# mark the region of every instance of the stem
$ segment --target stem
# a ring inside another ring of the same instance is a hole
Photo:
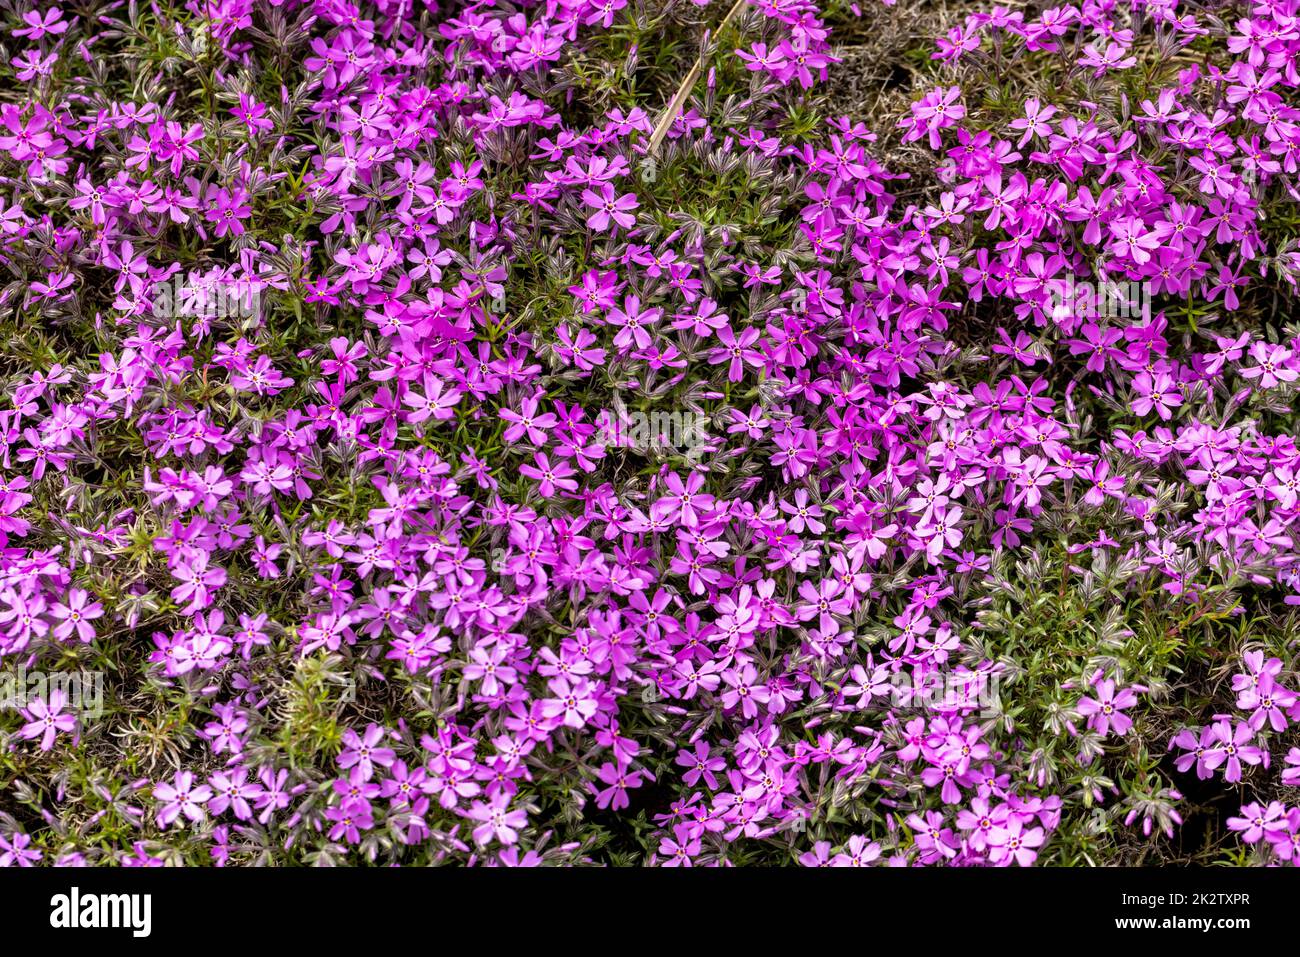
[[[656,154],[657,150],[672,124],[680,114],[685,101],[698,78],[704,64],[705,54],[702,52],[682,82],[657,123],[649,142],[647,153],[652,156]],[[745,4],[747,0],[736,0],[713,34],[719,37]]]

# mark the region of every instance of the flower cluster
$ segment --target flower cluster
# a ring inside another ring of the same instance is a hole
[[[12,77],[0,99],[0,260],[17,280],[1,289],[6,410],[0,412],[0,665],[107,672],[114,706],[81,716],[55,691],[0,717],[0,745],[20,757],[0,777],[47,775],[51,788],[21,791],[25,822],[68,812],[70,824],[34,830],[0,812],[0,863],[577,863],[1017,866],[1136,857],[1185,819],[1179,779],[1263,789],[1270,756],[1300,716],[1281,656],[1300,621],[1300,460],[1292,408],[1300,379],[1300,331],[1285,322],[1300,273],[1293,203],[1300,201],[1300,1],[1251,0],[1233,17],[1201,17],[1174,0],[1094,0],[1031,12],[995,7],[947,25],[909,103],[883,119],[825,98],[846,13],[799,0],[633,7],[620,0],[468,5],[400,0],[192,0],[182,6],[30,6],[11,16]],[[1299,863],[1300,811],[1269,797],[1222,825]],[[1241,650],[1247,671],[1231,678],[1238,712],[1199,721],[1214,667]]]

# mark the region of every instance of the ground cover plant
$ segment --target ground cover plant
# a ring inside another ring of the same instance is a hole
[[[1300,453],[1295,442],[1300,330],[1291,318],[1300,276],[1300,1],[1093,0],[1075,5],[683,0],[0,2],[0,865],[1039,865],[1300,863]]]

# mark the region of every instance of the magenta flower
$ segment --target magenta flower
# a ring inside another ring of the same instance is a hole
[[[763,363],[762,353],[750,347],[760,339],[758,330],[751,328],[742,329],[738,337],[729,326],[724,326],[718,330],[717,337],[722,345],[711,350],[708,356],[708,361],[713,364],[728,363],[728,382],[741,382],[744,374],[744,366],[762,367]]]
[[[1173,773],[1243,780],[1263,796],[1226,822],[1255,862],[1300,864],[1300,807],[1269,790],[1300,783],[1300,748],[1267,775],[1300,714],[1286,620],[1300,599],[1300,449],[1289,410],[1300,376],[1299,341],[1285,321],[1300,293],[1300,246],[1288,227],[1300,164],[1300,22],[1284,0],[1247,4],[1222,22],[1169,1],[956,9],[935,25],[931,80],[892,93],[902,151],[852,115],[815,122],[803,102],[839,70],[841,12],[798,2],[673,19],[621,0],[550,4],[280,3],[213,0],[210,9],[151,6],[149,30],[184,41],[201,20],[209,95],[188,95],[185,75],[152,66],[149,38],[84,9],[19,3],[9,11],[14,91],[0,103],[0,240],[7,277],[0,299],[28,335],[7,336],[0,428],[0,672],[65,673],[72,658],[118,661],[114,698],[158,712],[91,729],[44,691],[10,734],[44,816],[0,823],[0,863],[53,864],[273,863],[575,865],[596,863],[1010,866],[1054,862],[1053,833],[1082,834],[1096,809],[1157,847],[1181,822],[1182,795],[1150,776],[1133,735],[1138,694],[1177,683],[1188,691],[1166,702]],[[1039,653],[1003,626],[1016,614],[1057,622],[1065,673],[1007,682]],[[1237,617],[1255,644],[1219,685],[1232,626]],[[105,57],[150,81],[138,97],[96,67]],[[118,779],[163,760],[172,780]],[[1043,91],[1044,69],[1084,81]],[[281,50],[279,12],[303,46]],[[1168,638],[1129,654],[1147,631]]]
[[[96,635],[95,629],[91,622],[103,616],[104,612],[102,605],[96,601],[90,601],[90,595],[85,589],[73,588],[67,593],[66,604],[61,602],[55,603],[51,609],[51,614],[60,622],[53,628],[53,633],[56,638],[65,639],[74,634],[81,643],[90,643]]]
[[[595,795],[597,806],[602,809],[609,808],[618,810],[629,806],[628,790],[640,786],[641,782],[640,772],[630,772],[626,766],[605,762],[597,772],[597,777],[606,787],[600,787],[594,781],[589,785]]]
[[[1285,807],[1278,802],[1269,802],[1265,808],[1256,803],[1243,805],[1239,817],[1231,817],[1226,821],[1228,829],[1238,832],[1245,843],[1253,844],[1266,837],[1272,840],[1273,836],[1285,832],[1288,827]]]
[[[19,730],[19,736],[25,739],[40,738],[40,750],[50,751],[58,734],[75,732],[78,722],[74,714],[63,712],[67,699],[65,692],[59,688],[50,692],[48,702],[39,698],[31,702],[23,712],[28,722]]]
[[[38,41],[47,35],[61,35],[68,29],[69,23],[62,20],[62,11],[56,6],[52,6],[42,14],[36,10],[28,10],[23,15],[23,20],[26,26],[12,30],[13,37],[25,37],[32,41]]]
[[[680,750],[674,759],[677,765],[688,769],[682,778],[688,785],[695,786],[701,779],[712,790],[718,789],[718,780],[714,772],[723,771],[727,765],[726,759],[716,756],[711,756],[709,746],[701,740],[695,742],[693,750]]]
[[[1267,724],[1275,731],[1281,733],[1288,728],[1287,713],[1295,707],[1300,696],[1277,685],[1270,674],[1264,674],[1256,685],[1246,687],[1238,694],[1237,703],[1238,708],[1251,712],[1247,721],[1253,731],[1259,731]]]
[[[1182,749],[1185,753],[1179,756],[1176,761],[1177,770],[1186,774],[1194,765],[1198,779],[1204,780],[1212,777],[1214,768],[1207,759],[1210,754],[1219,748],[1219,740],[1212,726],[1204,726],[1198,734],[1194,729],[1184,729],[1172,740],[1170,746]]]
[[[552,498],[558,490],[573,492],[578,489],[578,482],[570,477],[577,473],[566,461],[558,461],[553,464],[546,454],[539,452],[534,455],[535,465],[523,465],[519,467],[519,473],[538,482],[538,493],[544,498]]]
[[[651,332],[662,314],[660,309],[642,309],[640,299],[634,295],[625,296],[622,309],[614,308],[609,311],[607,321],[620,328],[614,339],[614,345],[621,351],[626,351],[633,345],[640,349],[647,349],[652,341]]]
[[[21,868],[34,866],[43,857],[43,852],[38,848],[31,846],[31,836],[21,831],[15,831],[10,836],[0,835],[0,867],[16,866]]]
[[[880,857],[881,849],[878,843],[869,841],[861,835],[853,835],[842,850],[831,858],[828,867],[862,867],[869,866]]]
[[[912,116],[901,121],[899,125],[907,130],[903,138],[904,143],[928,137],[930,149],[939,149],[942,143],[940,131],[953,126],[966,115],[966,108],[957,101],[961,94],[960,86],[936,87],[919,100],[911,104]]]
[[[369,781],[373,775],[375,766],[390,768],[396,759],[396,753],[392,748],[378,746],[385,738],[385,730],[377,724],[370,724],[363,735],[358,735],[352,728],[343,733],[344,748],[338,756],[338,766],[344,769],[356,767],[365,780]]]
[[[466,815],[480,824],[472,829],[472,836],[477,844],[484,846],[494,840],[503,844],[512,845],[518,841],[519,831],[527,825],[528,819],[526,812],[521,809],[509,809],[510,795],[505,792],[500,792],[489,798],[488,802],[474,801]]]
[[[598,703],[590,697],[592,690],[591,685],[579,677],[572,680],[563,677],[554,677],[548,684],[555,697],[543,699],[541,703],[541,715],[546,718],[558,718],[565,726],[573,728],[582,728],[588,719],[596,713]]]
[[[658,853],[666,859],[664,863],[664,867],[693,866],[693,859],[702,851],[702,843],[692,827],[685,824],[678,824],[673,827],[672,837],[663,837],[658,848]]]
[[[182,816],[196,825],[205,819],[204,804],[213,797],[213,790],[206,785],[194,786],[194,775],[188,771],[177,771],[170,783],[164,782],[155,785],[153,792],[154,799],[161,804],[157,814],[157,822],[160,827],[169,827]]]
[[[1137,703],[1137,697],[1132,689],[1125,689],[1116,693],[1114,680],[1106,679],[1096,685],[1095,697],[1083,696],[1076,705],[1076,710],[1088,719],[1088,725],[1104,737],[1113,731],[1117,735],[1125,735],[1133,725],[1132,721],[1123,711]]]
[[[1214,722],[1213,731],[1218,747],[1206,755],[1206,765],[1215,771],[1226,763],[1224,778],[1229,783],[1241,781],[1244,765],[1267,764],[1267,752],[1251,744],[1255,737],[1255,732],[1247,722],[1239,722],[1234,726],[1230,720],[1224,719]]]
[[[526,436],[529,442],[538,446],[544,446],[548,441],[548,434],[558,423],[558,418],[551,413],[538,414],[539,402],[535,396],[525,399],[519,412],[507,408],[500,411],[500,418],[510,424],[502,435],[506,442],[515,442]]]
[[[1140,415],[1148,415],[1153,409],[1161,419],[1167,421],[1172,417],[1171,409],[1182,404],[1183,398],[1170,377],[1164,373],[1153,375],[1143,372],[1134,379],[1134,389],[1136,393],[1132,406],[1134,413]]]
[[[361,831],[373,828],[375,824],[370,806],[364,800],[346,800],[340,805],[326,809],[324,817],[332,823],[328,833],[330,839],[336,841],[341,839],[350,844],[358,844],[361,839]]]
[[[1240,368],[1240,375],[1247,379],[1257,379],[1259,388],[1264,389],[1271,389],[1281,384],[1295,381],[1300,373],[1294,366],[1292,351],[1282,346],[1256,340],[1249,350],[1249,356],[1256,364]]]
[[[619,196],[609,182],[602,182],[598,193],[590,188],[582,191],[582,199],[587,206],[595,210],[587,217],[587,226],[599,232],[607,231],[613,225],[629,230],[635,223],[636,219],[632,212],[640,206],[635,194],[630,193]]]
[[[1293,786],[1300,785],[1300,748],[1292,747],[1284,758],[1287,766],[1282,773],[1281,779],[1284,785]]]
[[[1026,829],[1025,822],[1018,818],[1012,818],[1007,823],[1006,828],[990,836],[990,859],[995,865],[1009,866],[1013,863],[1022,867],[1032,865],[1037,858],[1038,850],[1047,839],[1043,827],[1033,827]]]
[[[230,772],[217,772],[210,777],[208,783],[213,793],[207,804],[207,810],[214,815],[220,815],[228,808],[232,809],[237,819],[241,821],[251,820],[253,813],[250,802],[256,800],[262,793],[263,789],[258,783],[247,781],[249,771],[241,766]]]

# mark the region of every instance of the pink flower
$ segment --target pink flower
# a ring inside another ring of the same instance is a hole
[[[597,778],[607,786],[601,789],[594,782],[590,786],[595,794],[597,806],[602,809],[609,808],[619,810],[629,806],[628,790],[640,786],[641,782],[640,772],[629,772],[626,766],[605,762],[597,772]]]
[[[1219,740],[1211,726],[1206,726],[1200,730],[1199,734],[1193,729],[1183,729],[1171,742],[1169,747],[1177,747],[1186,752],[1177,758],[1176,767],[1179,772],[1185,773],[1195,766],[1197,777],[1203,781],[1212,777],[1214,768],[1206,758],[1219,747]]]
[[[591,696],[593,690],[590,684],[581,678],[569,679],[562,677],[555,677],[549,683],[550,690],[556,697],[543,699],[541,703],[541,715],[547,718],[559,718],[565,726],[577,729],[583,727],[589,719],[597,712],[597,703]]]
[[[69,592],[66,604],[56,603],[52,606],[51,613],[59,622],[53,630],[54,637],[62,640],[75,633],[80,643],[91,643],[96,633],[92,621],[103,616],[103,608],[99,602],[91,602],[89,593],[83,589],[73,587]]]
[[[65,692],[59,688],[50,693],[48,702],[38,698],[31,703],[23,712],[28,722],[19,730],[19,736],[25,739],[40,738],[40,749],[44,751],[52,750],[56,735],[62,732],[74,732],[77,726],[77,720],[74,715],[62,712],[67,700]]]
[[[1252,765],[1267,764],[1267,752],[1248,743],[1254,740],[1255,732],[1247,722],[1239,722],[1234,726],[1230,720],[1222,719],[1213,724],[1213,731],[1218,747],[1206,756],[1206,765],[1215,770],[1226,763],[1225,781],[1232,783],[1241,780],[1243,771],[1242,764]]]
[[[173,574],[181,583],[171,590],[171,598],[178,602],[188,602],[182,610],[182,614],[189,614],[207,607],[211,603],[213,593],[227,582],[227,575],[224,569],[217,567],[210,567],[208,554],[200,552],[182,562],[173,570]]]
[[[1258,379],[1258,386],[1263,389],[1270,389],[1282,383],[1295,381],[1300,373],[1293,367],[1291,351],[1285,347],[1257,340],[1250,348],[1249,354],[1256,364],[1252,366],[1243,366],[1240,370],[1240,375],[1247,379]]]
[[[526,812],[520,809],[509,810],[511,797],[508,791],[499,791],[490,798],[488,802],[476,801],[472,804],[467,814],[473,820],[481,822],[472,832],[473,839],[481,846],[485,846],[493,840],[505,844],[515,844],[518,840],[518,831],[527,825],[528,819]]]
[[[1075,707],[1081,715],[1089,718],[1088,724],[1104,738],[1112,731],[1118,735],[1125,735],[1134,723],[1122,710],[1137,704],[1137,697],[1132,689],[1125,689],[1116,694],[1114,681],[1108,679],[1096,684],[1096,698],[1086,696],[1081,698]]]
[[[576,472],[568,463],[562,460],[553,463],[545,453],[539,452],[534,455],[535,465],[523,465],[519,467],[520,474],[539,482],[538,493],[544,498],[552,498],[558,490],[573,492],[578,489],[578,482],[571,478]]]
[[[1168,421],[1171,417],[1170,409],[1183,404],[1183,397],[1173,380],[1165,373],[1151,374],[1144,372],[1135,377],[1134,386],[1137,395],[1132,404],[1133,411],[1139,415],[1145,415],[1154,410],[1161,419]]]
[[[991,861],[1000,866],[1008,866],[1014,863],[1022,867],[1032,865],[1037,857],[1037,849],[1045,842],[1045,834],[1042,827],[1033,827],[1026,830],[1023,822],[1018,818],[1011,818],[1000,832],[996,832],[990,837]]]
[[[833,856],[829,863],[829,867],[864,867],[869,866],[878,859],[881,853],[880,845],[873,841],[869,842],[866,838],[860,835],[852,835],[843,849]]]
[[[349,729],[343,733],[344,750],[338,755],[338,766],[344,769],[356,767],[364,779],[368,781],[373,776],[375,766],[390,768],[396,759],[396,752],[391,748],[379,746],[386,736],[384,729],[376,724],[370,724],[363,735],[358,735],[355,730]]]
[[[601,232],[611,228],[611,224],[627,229],[631,228],[636,221],[632,211],[640,207],[636,195],[630,193],[618,196],[610,182],[601,182],[599,193],[591,189],[583,189],[582,196],[584,203],[596,210],[587,218],[587,226]]]
[[[155,785],[153,792],[154,799],[162,804],[157,814],[157,822],[160,827],[168,827],[182,816],[194,823],[201,823],[205,818],[204,805],[213,795],[212,789],[206,785],[194,786],[194,774],[188,771],[177,771],[171,783],[163,782]]]

